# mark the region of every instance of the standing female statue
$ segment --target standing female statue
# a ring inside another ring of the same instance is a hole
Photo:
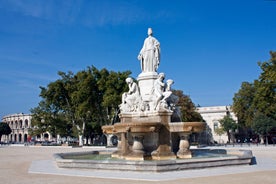
[[[138,56],[138,60],[142,61],[141,62],[141,68],[142,72],[157,72],[158,67],[160,62],[160,44],[157,39],[152,36],[153,34],[153,33],[151,28],[148,28],[148,36],[145,40],[142,48]]]

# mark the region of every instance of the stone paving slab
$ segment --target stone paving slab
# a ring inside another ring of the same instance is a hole
[[[276,159],[261,157],[256,159],[257,164],[253,165],[231,166],[224,167],[210,168],[192,170],[176,171],[160,173],[146,172],[148,173],[131,171],[132,172],[110,171],[96,170],[78,169],[74,169],[58,168],[54,160],[37,160],[33,161],[28,171],[29,173],[58,175],[75,176],[86,177],[101,178],[130,180],[151,181],[168,181],[172,180],[190,178],[215,176],[232,174],[245,173],[256,172],[263,171],[276,170]],[[239,149],[237,148],[231,148],[234,149]]]
[[[131,172],[89,171],[86,170],[76,171],[68,169],[60,169],[55,164],[53,155],[56,153],[69,152],[91,151],[106,148],[91,148],[49,147],[26,147],[22,146],[18,147],[10,146],[0,146],[0,183],[11,184],[62,184],[66,183],[81,184],[86,183],[109,184],[127,184],[131,182],[133,184],[151,184],[155,183],[166,184],[164,183],[175,184],[181,183],[190,184],[224,184],[243,183],[258,184],[262,183],[269,184],[276,184],[276,146],[267,146],[235,147],[227,147],[227,149],[248,149],[253,151],[253,155],[256,156],[256,165],[213,168],[165,173],[135,173]],[[220,147],[218,148],[225,149],[225,147]]]
[[[130,180],[153,181],[168,181],[172,180],[189,178],[204,177],[224,175],[231,174],[245,173],[263,171],[276,170],[276,161],[269,159],[262,159],[258,165],[240,166],[234,166],[214,168],[203,169],[180,171],[176,171],[161,173],[151,173],[131,172],[109,171],[90,170],[80,169],[65,169],[57,167],[55,161],[45,160],[33,161],[29,169],[29,173],[43,174],[62,175],[71,176],[92,177],[96,178],[119,179]]]

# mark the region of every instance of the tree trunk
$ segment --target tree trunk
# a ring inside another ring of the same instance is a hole
[[[83,146],[83,135],[79,135],[79,146]]]
[[[260,140],[261,138],[260,143],[263,144],[265,143],[263,134],[260,138]]]
[[[79,137],[79,146],[83,146],[83,137],[85,126],[85,121],[83,121],[82,127],[81,129],[79,125],[76,125],[78,131]]]
[[[229,144],[231,140],[230,136],[231,137],[230,133],[231,132],[227,131],[228,141]]]

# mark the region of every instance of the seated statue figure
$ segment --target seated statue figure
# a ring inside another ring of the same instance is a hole
[[[132,78],[128,77],[126,80],[127,85],[128,83],[129,91],[124,93],[123,92],[122,99],[122,104],[120,106],[121,111],[124,112],[132,112],[138,110],[141,99],[138,86],[133,80]]]
[[[174,110],[174,108],[176,104],[178,101],[178,97],[172,93],[171,88],[171,87],[174,82],[172,79],[167,80],[166,85],[163,81],[165,77],[165,75],[164,73],[160,73],[154,84],[153,94],[154,100],[154,110],[158,110],[161,108],[169,110]]]

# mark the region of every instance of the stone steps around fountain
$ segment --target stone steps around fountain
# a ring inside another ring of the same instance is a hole
[[[63,168],[77,168],[97,170],[111,170],[128,171],[151,172],[165,172],[181,170],[200,169],[213,167],[217,167],[239,165],[251,165],[253,157],[251,150],[227,150],[227,156],[219,157],[204,158],[182,159],[167,160],[153,161],[133,161],[119,160],[121,159],[115,160],[85,160],[67,159],[63,159],[64,153],[55,155],[58,167]],[[74,153],[75,156],[78,153]]]

